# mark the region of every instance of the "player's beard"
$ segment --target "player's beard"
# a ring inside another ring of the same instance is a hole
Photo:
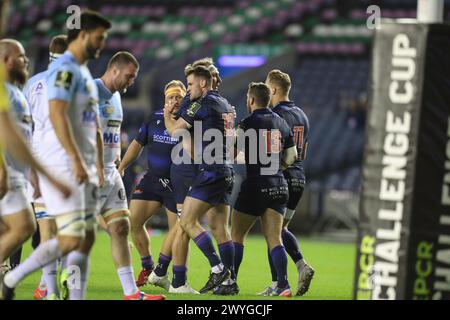
[[[86,49],[87,59],[96,59],[98,58],[100,54],[100,50],[94,46],[89,42],[88,43]]]
[[[12,80],[22,86],[25,84],[28,79],[28,72],[26,68],[17,63],[15,63],[11,71],[11,76]]]

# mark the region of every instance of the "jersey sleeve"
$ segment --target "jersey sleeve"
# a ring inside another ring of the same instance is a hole
[[[73,100],[76,91],[77,81],[79,76],[78,71],[75,67],[68,64],[64,64],[50,71],[46,78],[47,88],[48,100],[61,100],[69,102]]]
[[[295,146],[294,137],[293,133],[286,121],[283,119],[282,118],[282,123],[281,130],[284,143],[283,148],[286,149]]]
[[[143,123],[140,128],[138,134],[135,139],[141,146],[143,146],[147,145],[148,141],[148,131],[149,121],[148,121],[144,123]]]
[[[202,106],[202,103],[195,101],[194,101],[181,113],[181,117],[191,126],[194,126],[194,122],[197,121],[201,121],[206,117],[207,113],[207,108],[206,106]]]

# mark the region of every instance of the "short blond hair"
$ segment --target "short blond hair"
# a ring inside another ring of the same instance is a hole
[[[267,77],[268,82],[273,85],[280,89],[283,94],[289,94],[289,93],[291,86],[291,80],[289,75],[277,69],[270,71]]]
[[[177,87],[181,88],[184,92],[186,92],[186,88],[182,81],[178,80],[173,80],[171,81],[165,85],[164,92],[166,92],[169,88],[173,87]]]

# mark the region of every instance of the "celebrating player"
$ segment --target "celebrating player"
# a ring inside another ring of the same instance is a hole
[[[189,70],[186,75],[191,102],[189,108],[182,113],[180,118],[176,120],[169,114],[169,109],[165,107],[164,118],[168,132],[172,135],[176,134],[176,130],[194,128],[194,121],[201,125],[201,136],[194,136],[195,153],[204,150],[210,145],[219,145],[220,149],[215,155],[211,155],[212,159],[206,159],[202,157],[195,179],[184,202],[180,222],[182,228],[196,244],[207,258],[212,269],[209,279],[199,293],[204,293],[213,289],[226,280],[234,273],[234,247],[228,231],[229,201],[233,184],[233,171],[231,166],[228,162],[230,153],[227,144],[227,135],[233,135],[234,121],[234,114],[232,108],[227,101],[216,92],[212,90],[213,77],[208,69],[202,66],[196,66]],[[206,230],[200,225],[199,220],[208,211],[210,227],[215,238],[219,245],[223,262],[216,253],[211,238]],[[222,134],[221,141],[211,141],[207,139],[203,139],[204,135],[209,129],[215,129]]]
[[[110,60],[105,74],[99,79],[95,80],[99,93],[99,108],[103,131],[105,178],[105,182],[100,191],[100,212],[108,228],[111,239],[111,246],[113,258],[126,300],[164,300],[164,295],[152,296],[139,291],[135,283],[128,237],[130,228],[128,207],[125,190],[121,176],[115,165],[120,159],[120,134],[123,112],[120,93],[124,93],[134,82],[138,74],[139,64],[133,55],[127,52],[122,51],[115,54]]]
[[[138,158],[146,145],[148,149],[147,161],[148,165],[147,172],[133,192],[132,199],[130,203],[132,239],[141,257],[142,268],[137,281],[137,286],[142,286],[149,282],[169,290],[170,284],[167,274],[167,270],[172,258],[172,245],[175,237],[177,218],[177,210],[173,192],[173,186],[170,180],[171,154],[174,146],[178,143],[178,139],[172,138],[167,132],[164,122],[163,110],[152,113],[148,120],[141,127],[138,134],[129,147],[119,168],[121,174],[134,161]],[[169,231],[162,245],[157,267],[155,268],[150,249],[150,239],[145,227],[146,222],[159,211],[162,205],[166,207]],[[175,117],[179,111],[181,102],[186,93],[186,89],[182,82],[174,80],[165,85],[165,103],[171,106],[170,114]]]
[[[44,71],[35,75],[29,79],[23,90],[25,96],[30,105],[34,126],[32,136],[32,146],[33,154],[39,159],[40,144],[42,137],[45,132],[46,122],[49,121],[47,91],[47,85],[45,79],[48,71]],[[30,197],[33,201],[33,207],[36,219],[39,226],[40,242],[44,242],[56,236],[56,228],[55,217],[48,214],[39,189],[30,188]],[[48,299],[54,299],[59,296],[56,279],[57,271],[57,260],[43,267],[43,273],[41,282],[34,292],[34,296],[37,300],[46,297]],[[66,51],[68,44],[66,35],[58,35],[53,38],[49,46],[50,60],[50,64],[62,55]],[[34,172],[32,176],[36,176]]]
[[[178,222],[174,227],[177,229],[172,249],[173,259],[173,278],[169,292],[180,293],[197,293],[190,285],[187,281],[187,261],[190,237],[181,227]],[[193,183],[197,172],[197,166],[192,159],[193,139],[182,140],[183,146],[183,151],[191,158],[191,163],[172,163],[170,174],[177,206],[178,214],[182,215],[182,207],[189,190]],[[217,91],[222,81],[219,75],[217,68],[215,67],[211,58],[204,58],[195,61],[191,64],[187,65],[185,69],[185,74],[188,74],[193,67],[200,66],[204,66],[208,68],[213,76],[212,85],[213,90]],[[184,97],[181,107],[180,113],[186,111],[190,104],[189,94]],[[191,129],[191,135],[193,130]]]
[[[277,275],[277,286],[270,295],[288,297],[292,295],[287,278],[287,261],[286,252],[281,243],[281,232],[283,219],[288,199],[288,188],[287,183],[282,173],[282,164],[286,167],[295,161],[297,154],[292,133],[287,123],[268,108],[270,99],[270,89],[263,83],[250,83],[247,95],[247,107],[251,115],[242,121],[238,131],[237,152],[244,148],[247,173],[247,179],[242,183],[238,197],[236,201],[232,215],[232,236],[236,250],[235,261],[235,269],[237,275],[243,256],[245,237],[258,217],[261,217],[262,230],[267,242]],[[234,294],[238,292],[237,284],[230,286],[220,286],[216,294]],[[264,164],[262,156],[270,156],[270,162]],[[272,172],[264,171],[271,168]]]
[[[271,96],[270,105],[273,111],[285,120],[290,127],[294,135],[294,139],[297,149],[298,156],[295,162],[283,172],[288,184],[289,192],[289,199],[286,212],[283,223],[282,236],[283,243],[287,252],[296,265],[298,272],[298,286],[297,295],[301,296],[307,292],[314,274],[314,269],[306,263],[300,250],[296,237],[288,230],[288,226],[295,212],[295,210],[302,196],[306,181],[303,165],[307,150],[309,127],[309,122],[307,117],[303,110],[296,106],[295,103],[289,100],[289,93],[291,86],[291,81],[289,75],[278,70],[273,70],[267,75],[266,84],[270,88]],[[272,290],[276,288],[277,274],[270,254],[268,254],[269,261],[272,274],[272,284],[261,295],[269,295]]]
[[[98,118],[98,90],[86,65],[87,60],[98,57],[105,44],[108,30],[111,26],[110,22],[99,14],[92,11],[83,11],[80,16],[80,28],[68,30],[68,51],[50,66],[46,77],[49,105],[49,121],[42,139],[41,154],[45,166],[50,169],[63,181],[70,185],[73,191],[69,199],[64,199],[49,182],[45,177],[41,177],[40,182],[41,191],[49,213],[55,216],[59,236],[40,244],[25,262],[5,276],[3,283],[3,293],[6,299],[12,299],[14,289],[22,279],[32,272],[69,253],[67,264],[71,267],[74,276],[79,277],[80,285],[71,287],[69,299],[76,300],[84,299],[89,271],[89,254],[95,239],[95,217],[97,210],[96,190],[103,174],[102,167],[103,159],[102,154],[101,131]]]

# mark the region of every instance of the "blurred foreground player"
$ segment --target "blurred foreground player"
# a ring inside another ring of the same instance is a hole
[[[45,133],[46,123],[50,121],[49,117],[47,91],[47,84],[45,79],[47,75],[47,70],[30,77],[23,90],[25,96],[30,106],[34,126],[31,141],[33,154],[41,161],[40,150],[40,146],[42,138]],[[32,200],[33,208],[38,226],[40,241],[42,243],[55,237],[57,231],[55,217],[48,213],[39,189],[38,185],[34,183],[35,188],[30,185],[29,196]],[[34,291],[34,299],[42,299],[44,298],[52,300],[60,296],[58,291],[57,282],[57,271],[58,263],[56,260],[43,267],[41,281],[39,285]],[[66,35],[59,35],[52,38],[49,48],[49,66],[66,51],[68,46]],[[37,180],[37,175],[33,172],[30,174]],[[67,292],[63,286],[63,292]],[[61,298],[66,298],[66,294]]]
[[[237,275],[243,256],[245,239],[249,231],[257,219],[261,218],[262,231],[265,237],[277,275],[277,287],[271,292],[270,296],[279,296],[290,297],[292,293],[287,278],[287,258],[285,249],[282,244],[281,234],[283,218],[288,200],[288,186],[281,170],[294,163],[297,153],[292,133],[287,123],[269,108],[270,90],[264,83],[250,83],[247,95],[247,109],[252,114],[241,122],[237,134],[237,152],[244,148],[247,176],[246,180],[242,183],[238,197],[236,201],[232,215],[232,236],[236,250],[235,263],[235,269]],[[225,295],[236,294],[239,290],[236,283],[230,286],[222,285],[214,293]],[[270,157],[269,161],[265,161],[265,157]]]
[[[120,161],[121,151],[121,124],[123,120],[123,112],[120,94],[126,92],[129,87],[133,85],[139,71],[139,64],[134,56],[128,52],[121,51],[115,54],[110,60],[106,71],[102,77],[95,80],[99,94],[99,109],[103,133],[104,157],[104,169],[105,183],[100,189],[100,212],[107,226],[111,241],[111,251],[117,274],[122,285],[125,300],[165,300],[163,295],[152,296],[138,290],[135,281],[128,238],[130,227],[128,206],[125,189],[123,182],[116,165]]]
[[[0,177],[1,192],[0,197],[0,244],[0,261],[3,261],[29,238],[35,230],[35,222],[24,192],[25,186],[25,177],[22,170],[25,163],[46,178],[55,189],[58,194],[62,192],[61,196],[65,198],[70,195],[70,189],[52,177],[33,157],[19,130],[26,134],[26,140],[31,136],[31,118],[29,114],[29,108],[25,98],[15,85],[23,85],[27,79],[27,73],[26,69],[27,61],[24,50],[21,44],[14,40],[6,39],[0,41],[0,145],[5,145],[8,152],[7,158],[15,166],[10,168],[3,152],[0,147]],[[12,299],[11,290],[4,286],[3,274],[1,274],[0,285],[0,293],[1,299]],[[9,116],[9,108],[10,102],[14,109]],[[10,212],[19,208],[23,208],[15,212]],[[5,188],[4,179],[6,179],[7,183]],[[8,98],[6,88],[8,88],[9,96]],[[19,126],[14,124],[20,122]]]
[[[303,110],[296,106],[295,103],[289,100],[289,93],[291,86],[291,81],[289,75],[278,70],[273,70],[267,75],[266,84],[270,88],[271,96],[270,105],[273,111],[285,120],[290,127],[293,133],[298,156],[295,162],[285,170],[283,172],[289,188],[289,199],[286,212],[283,223],[282,236],[283,243],[287,252],[296,265],[298,272],[298,284],[297,295],[301,296],[307,292],[315,272],[313,268],[306,263],[301,252],[296,238],[288,229],[289,222],[291,221],[297,206],[302,196],[306,181],[303,164],[306,154],[308,142],[309,122],[307,117]],[[277,286],[277,276],[273,262],[269,252],[268,257],[272,275],[272,285],[260,294],[267,295]]]
[[[102,143],[98,117],[98,90],[85,63],[90,59],[98,58],[105,44],[108,30],[111,26],[110,22],[99,14],[92,11],[83,11],[80,16],[81,28],[68,30],[68,51],[50,66],[46,77],[49,105],[49,122],[42,139],[41,151],[44,165],[72,188],[72,195],[67,199],[62,198],[44,176],[40,181],[40,188],[49,213],[56,216],[56,222],[58,229],[58,236],[39,245],[26,261],[5,276],[3,283],[3,292],[6,299],[12,299],[14,289],[27,275],[69,253],[67,264],[72,267],[75,276],[79,277],[80,285],[70,288],[70,300],[84,300],[89,272],[89,254],[95,240],[95,216],[97,212],[97,189],[103,175]]]

